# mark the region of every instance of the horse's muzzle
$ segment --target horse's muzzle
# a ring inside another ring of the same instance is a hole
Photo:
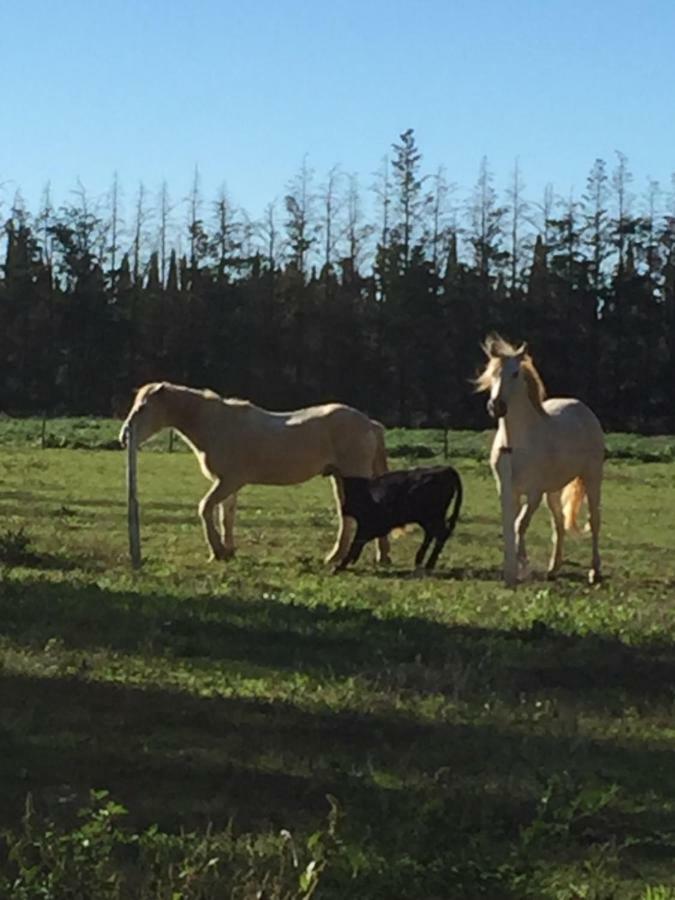
[[[507,412],[507,407],[505,402],[500,398],[490,398],[487,403],[487,411],[492,418],[497,419],[504,417]]]
[[[125,423],[121,428],[118,436],[119,442],[122,448],[126,448],[128,440],[129,426]]]

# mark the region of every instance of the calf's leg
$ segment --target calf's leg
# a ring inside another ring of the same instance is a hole
[[[415,568],[417,569],[421,567],[426,553],[432,540],[432,534],[426,529],[424,529],[424,536],[423,541],[415,556]]]
[[[362,552],[365,545],[368,541],[359,536],[358,531],[348,551],[342,560],[335,566],[334,573],[344,570],[349,564],[358,560]]]

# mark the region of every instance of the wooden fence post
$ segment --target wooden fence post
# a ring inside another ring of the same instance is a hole
[[[129,548],[132,567],[136,569],[140,568],[141,560],[139,506],[137,496],[137,442],[135,428],[132,422],[129,426],[127,442],[127,489]]]

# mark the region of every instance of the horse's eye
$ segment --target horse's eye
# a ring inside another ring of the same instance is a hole
[[[519,372],[517,369],[516,371],[512,373],[512,378],[517,378],[519,373]]]

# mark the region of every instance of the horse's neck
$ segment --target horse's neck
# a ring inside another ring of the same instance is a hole
[[[203,425],[202,415],[203,405],[209,401],[194,392],[177,390],[171,392],[170,399],[167,407],[169,418],[168,424],[179,432],[193,445],[199,449],[206,449],[205,442],[209,432]]]
[[[502,446],[517,447],[522,447],[531,442],[533,435],[542,419],[541,414],[533,405],[526,393],[516,397],[516,400],[509,404],[507,414],[500,422],[500,427],[502,438]]]

